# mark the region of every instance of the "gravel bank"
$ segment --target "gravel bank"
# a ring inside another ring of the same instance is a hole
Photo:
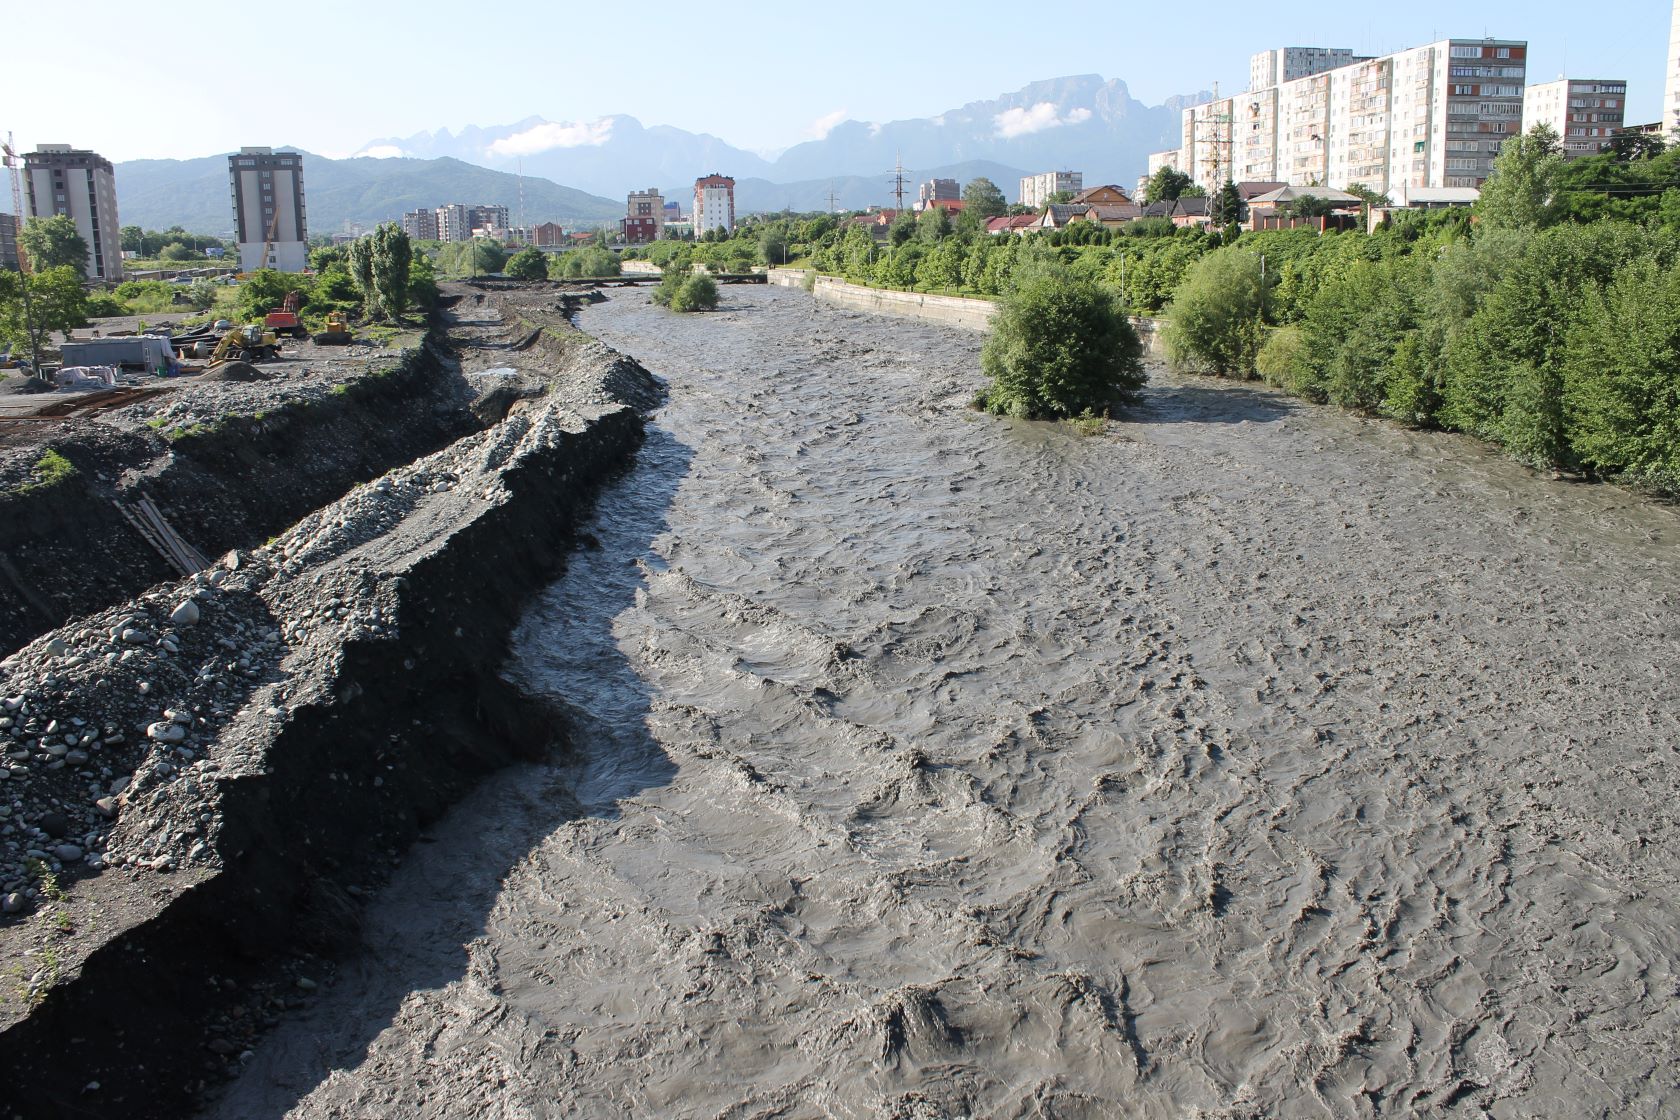
[[[556,746],[554,720],[483,670],[500,662],[519,605],[552,570],[600,482],[618,470],[640,440],[642,412],[657,401],[657,387],[640,368],[570,330],[559,305],[539,291],[520,306],[466,292],[450,335],[463,352],[496,345],[516,315],[540,320],[546,337],[524,351],[529,389],[486,429],[385,473],[304,518],[261,549],[231,552],[213,568],[42,636],[0,663],[0,742],[9,746],[0,781],[0,959],[7,961],[0,1015],[0,1079],[24,1115],[179,1116],[204,1086],[238,1068],[239,1054],[268,1025],[325,981],[331,954],[356,937],[358,898],[386,875],[422,825],[498,767]]]

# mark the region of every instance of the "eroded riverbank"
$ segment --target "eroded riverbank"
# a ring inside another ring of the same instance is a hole
[[[674,317],[628,292],[583,313],[582,326],[669,380],[671,394],[630,475],[603,497],[588,548],[524,621],[515,662],[518,682],[569,706],[577,758],[497,778],[441,825],[369,911],[366,952],[320,1004],[261,1048],[219,1115],[605,1116],[1664,1115],[1675,1109],[1680,945],[1675,515],[1612,490],[1540,480],[1460,439],[1404,432],[1244,388],[1160,378],[1135,416],[1098,437],[971,414],[977,337],[831,310],[794,291],[732,291],[720,315]]]

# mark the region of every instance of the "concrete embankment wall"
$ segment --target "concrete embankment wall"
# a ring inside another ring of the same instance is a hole
[[[987,300],[870,288],[820,274],[811,282],[808,270],[771,268],[769,272],[769,284],[804,288],[810,282],[813,297],[836,305],[870,313],[907,317],[983,331],[988,328],[997,305]],[[1160,338],[1161,320],[1133,315],[1132,321],[1148,353],[1155,356],[1162,353]]]
[[[75,622],[18,651],[0,672],[0,694],[23,697],[22,715],[77,711],[92,722],[132,728],[185,708],[184,740],[151,742],[144,736],[105,848],[106,871],[74,880],[56,909],[74,933],[62,936],[45,910],[0,929],[0,952],[17,959],[32,945],[51,944],[55,977],[32,994],[0,1004],[0,1074],[10,1115],[188,1116],[203,1088],[237,1069],[237,1053],[272,1010],[295,1002],[321,962],[357,940],[358,890],[377,881],[422,829],[492,769],[563,746],[564,719],[514,692],[499,677],[509,633],[529,598],[553,578],[602,481],[630,463],[659,390],[645,370],[595,341],[576,335],[551,353],[567,391],[519,402],[501,422],[394,470],[309,515],[268,544],[118,608],[132,626],[163,630],[173,602],[199,603],[202,620],[179,628],[179,651],[140,646],[114,666],[85,653],[117,615]],[[192,706],[190,690],[214,675],[221,703]],[[141,677],[157,684],[146,697],[134,688]]]

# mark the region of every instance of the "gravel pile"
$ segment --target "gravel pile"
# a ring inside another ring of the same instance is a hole
[[[0,742],[5,748],[0,774],[0,905],[9,914],[29,911],[50,890],[107,867],[138,873],[163,872],[211,857],[206,838],[213,820],[144,818],[166,786],[195,786],[220,768],[211,745],[259,682],[270,677],[284,650],[280,630],[260,599],[226,569],[216,568],[88,618],[31,644],[0,663]]]

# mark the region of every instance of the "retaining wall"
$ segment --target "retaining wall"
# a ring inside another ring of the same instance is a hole
[[[815,298],[840,306],[871,313],[914,318],[985,331],[997,306],[986,300],[872,288],[849,283],[834,277],[818,274],[811,290]],[[1160,334],[1163,321],[1149,317],[1133,316],[1132,321],[1149,355],[1158,356],[1162,353]],[[770,284],[788,287],[805,287],[810,270],[771,268],[768,275]]]

